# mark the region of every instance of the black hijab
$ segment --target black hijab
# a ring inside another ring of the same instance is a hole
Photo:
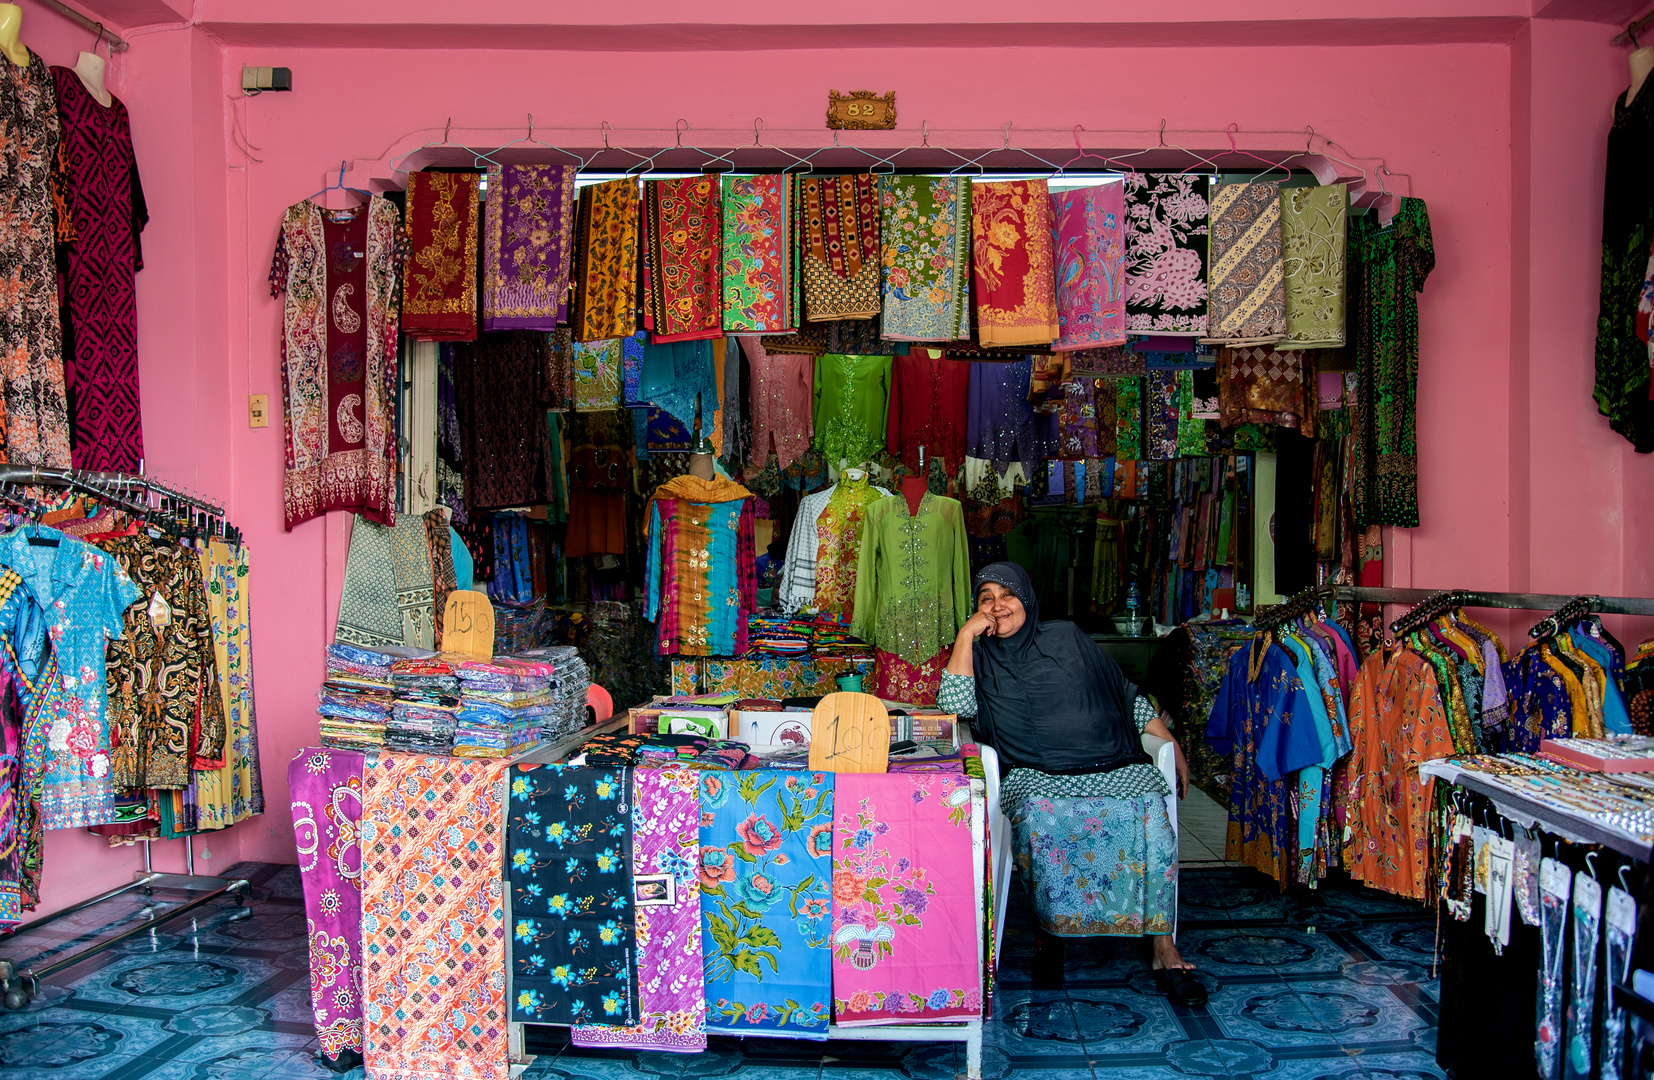
[[[1009,767],[1019,765],[1059,774],[1108,772],[1128,764],[1148,762],[1131,712],[1139,689],[1125,678],[1115,661],[1070,621],[1040,621],[1037,599],[1028,573],[1016,563],[998,562],[981,569],[973,583],[973,597],[987,581],[1004,587],[1020,600],[1027,614],[1023,625],[1009,637],[980,635],[972,646],[978,707],[975,723],[984,741],[996,748]]]

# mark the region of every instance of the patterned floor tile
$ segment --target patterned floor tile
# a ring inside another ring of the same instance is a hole
[[[1068,995],[1073,1015],[1087,1053],[1091,1055],[1115,1055],[1157,1052],[1170,1042],[1185,1037],[1185,1032],[1169,1001],[1165,997],[1117,990],[1079,989],[1070,988]]]

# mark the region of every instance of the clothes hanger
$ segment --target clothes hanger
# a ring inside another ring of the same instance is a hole
[[[355,192],[367,197],[371,200],[374,197],[372,193],[363,189],[344,185],[344,177],[347,165],[347,161],[341,160],[339,178],[337,182],[325,186],[305,201],[312,201],[332,190],[341,190]]]
[[[603,143],[603,150],[596,153],[591,160],[611,151],[625,154],[645,164],[653,160],[635,151],[622,147],[610,146],[609,135],[613,128],[606,119],[600,122],[600,133]],[[630,174],[632,168],[637,166],[628,166],[623,172]]]
[[[534,138],[534,119],[531,113],[527,113],[527,134],[522,138],[512,140],[491,151],[484,152],[474,156],[474,165],[478,168],[484,168],[484,162],[495,167],[501,167],[501,163],[491,156],[514,145],[525,144],[542,147],[559,152],[573,158],[577,165],[577,169],[583,169],[587,163],[586,158],[565,149]]]
[[[389,167],[392,172],[404,171],[401,166],[412,156],[426,149],[438,147],[452,147],[463,149],[448,141],[451,130],[451,116],[445,123],[443,139],[439,142],[428,142],[402,155],[390,163]]]
[[[1354,186],[1364,185],[1369,174],[1365,167],[1332,155],[1323,151],[1319,156],[1357,170],[1361,172],[1361,178]],[[1312,126],[1306,125],[1306,150],[1291,156],[1286,161],[1292,160],[1293,158],[1311,156],[1312,152],[1311,148],[1315,134]],[[1328,146],[1337,145],[1328,140],[1324,140]]]
[[[1013,122],[1007,122],[1004,130],[1002,147],[998,150],[990,150],[985,152],[973,159],[966,160],[961,157],[962,164],[953,169],[948,175],[953,176],[958,176],[966,169],[975,166],[978,170],[977,176],[984,176],[987,168],[981,164],[987,157],[1010,149],[1010,134]]]
[[[750,149],[764,149],[774,151],[793,159],[793,165],[783,166],[781,171],[784,176],[789,170],[803,165],[807,171],[813,169],[809,159],[801,157],[783,148],[763,143],[762,138],[765,123],[762,117],[755,117],[753,130],[754,134],[754,142]]]
[[[1107,166],[1118,166],[1116,162],[1105,156],[1087,151],[1083,146],[1079,137],[1080,132],[1085,130],[1083,125],[1075,124],[1071,132],[1076,149],[1080,151],[1077,157],[1072,158],[1057,170],[1057,176],[1063,176],[1066,172],[1067,168],[1089,158],[1096,160]]]
[[[1291,169],[1278,162],[1271,162],[1250,151],[1239,149],[1236,142],[1236,135],[1238,131],[1238,122],[1231,122],[1225,130],[1231,144],[1231,151],[1253,159],[1267,166],[1265,172],[1254,176],[1251,182],[1259,182],[1263,176],[1267,176],[1272,171],[1278,168],[1283,170],[1286,174],[1285,179],[1290,180],[1292,175]]]

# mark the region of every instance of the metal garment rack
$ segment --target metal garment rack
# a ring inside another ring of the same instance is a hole
[[[38,0],[42,4],[87,29],[96,32],[98,37],[94,42],[94,48],[99,40],[107,42],[111,52],[121,52],[129,49],[129,44],[100,22],[94,20],[57,0]]]
[[[240,908],[246,902],[249,886],[247,880],[198,875],[195,871],[192,836],[185,836],[185,874],[157,872],[152,867],[152,839],[144,838],[144,870],[135,875],[134,881],[81,901],[17,927],[13,937],[139,888],[149,897],[157,887],[201,894],[186,902],[129,926],[112,936],[71,954],[20,967],[15,960],[0,960],[0,1001],[9,1009],[20,1009],[40,996],[40,980],[228,894]],[[61,487],[93,496],[136,514],[171,513],[183,506],[215,523],[220,536],[227,530],[223,507],[139,475],[49,468],[0,463],[0,486],[21,485]],[[143,501],[153,495],[163,500],[162,506],[150,506]]]
[[[1556,611],[1577,600],[1589,600],[1589,613],[1654,616],[1654,598],[1614,597],[1591,594],[1561,594],[1494,592],[1477,590],[1452,590],[1458,606],[1494,609]],[[1280,609],[1297,608],[1300,613],[1314,607],[1316,602],[1342,600],[1365,603],[1418,605],[1443,596],[1443,589],[1401,588],[1323,584],[1297,593],[1281,604],[1259,608],[1254,622],[1279,621],[1290,616]]]

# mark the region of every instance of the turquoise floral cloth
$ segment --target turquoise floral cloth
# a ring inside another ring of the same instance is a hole
[[[1053,798],[1036,795],[1025,798],[1008,815],[1012,821],[1014,854],[1020,875],[1030,888],[1038,921],[1046,932],[1059,936],[1134,936],[1174,932],[1177,892],[1177,847],[1163,795],[1147,794],[1133,798]]]
[[[746,769],[738,773],[705,773],[701,779],[701,845],[699,878],[702,891],[702,943],[708,1033],[826,1039],[831,1002],[833,774]]]
[[[513,1020],[538,1023],[627,1025],[637,1021],[632,864],[631,769],[517,765],[511,770],[508,863],[512,918]]]

